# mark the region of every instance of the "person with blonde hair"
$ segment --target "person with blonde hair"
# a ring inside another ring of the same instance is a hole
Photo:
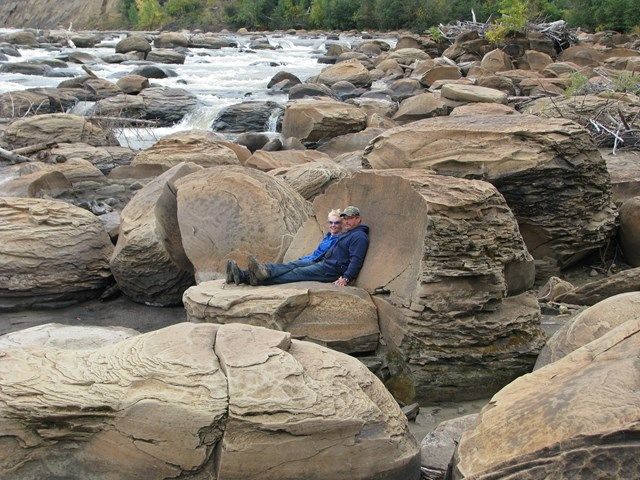
[[[295,269],[312,265],[321,260],[327,251],[334,245],[342,231],[342,222],[341,211],[338,209],[333,209],[328,213],[327,220],[327,232],[313,252],[298,259],[287,263],[273,263],[261,264],[263,268],[268,269],[270,277],[279,277],[290,272]],[[226,267],[226,283],[234,283],[238,284],[245,283],[258,284],[254,277],[253,281],[248,271],[244,271],[239,268],[235,261],[228,259]],[[257,263],[254,257],[249,256],[249,264],[253,264]]]

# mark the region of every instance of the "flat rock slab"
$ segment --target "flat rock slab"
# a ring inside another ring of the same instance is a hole
[[[458,84],[451,83],[444,85],[441,89],[441,93],[442,97],[451,100],[461,102],[471,102],[494,103],[505,104],[507,101],[507,94],[499,90],[474,85]]]
[[[640,291],[640,267],[622,271],[605,278],[584,284],[565,293],[560,294],[555,297],[555,302],[567,303],[575,305],[593,305],[615,295],[628,292]]]
[[[0,336],[0,348],[11,347],[23,347],[38,346],[42,347],[74,350],[79,349],[93,349],[116,343],[139,334],[136,330],[122,327],[74,326],[52,323],[48,323]]]
[[[358,288],[337,286],[315,282],[302,282],[280,285],[255,287],[228,285],[222,280],[201,283],[186,290],[183,299],[189,321],[225,324],[230,323],[244,323],[289,332],[293,338],[315,342],[346,353],[370,352],[375,350],[378,344],[379,334],[377,311],[368,293]]]

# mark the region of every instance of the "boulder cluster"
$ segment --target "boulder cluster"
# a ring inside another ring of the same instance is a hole
[[[638,371],[640,264],[640,166],[624,150],[640,126],[640,98],[617,88],[615,79],[638,76],[640,39],[609,33],[583,36],[569,48],[538,32],[507,39],[497,48],[474,30],[447,41],[399,33],[396,45],[370,38],[326,41],[318,62],[329,65],[305,81],[283,70],[266,85],[274,100],[244,102],[223,108],[208,130],[177,131],[139,152],[120,145],[106,119],[172,125],[197,109],[197,95],[184,89],[155,86],[148,80],[172,74],[167,64],[183,63],[193,48],[239,48],[228,36],[199,33],[134,34],[122,39],[106,59],[75,49],[65,60],[2,63],[0,71],[51,76],[66,63],[139,62],[130,74],[113,83],[92,74],[65,80],[57,87],[0,94],[0,116],[8,117],[0,128],[0,312],[61,307],[120,291],[135,302],[157,307],[184,305],[188,322],[141,335],[129,330],[68,329],[53,325],[0,338],[0,478],[91,478],[109,473],[111,478],[324,479],[419,479],[418,450],[397,403],[471,400],[496,395],[481,413],[443,426],[422,443],[423,474],[430,478],[503,478],[563,478],[561,472],[580,471],[595,478],[637,478]],[[226,260],[246,266],[248,254],[263,262],[291,261],[313,250],[323,234],[328,211],[356,204],[370,230],[370,247],[358,280],[347,287],[312,282],[256,287],[224,283]],[[632,268],[576,286],[557,276],[617,242],[619,260]],[[6,36],[0,51],[9,56],[20,45],[87,43],[52,30],[46,37]],[[540,320],[551,311],[566,311],[566,304],[587,306],[548,342]],[[63,113],[80,101],[96,102],[84,116]],[[248,49],[273,49],[266,36],[254,35]],[[629,130],[606,136],[615,115]],[[574,90],[577,77],[585,79],[580,92]],[[622,155],[604,154],[603,145]],[[264,134],[270,124],[279,134]]]

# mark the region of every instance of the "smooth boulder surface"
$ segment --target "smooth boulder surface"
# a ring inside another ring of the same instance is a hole
[[[131,163],[132,166],[148,164],[161,165],[170,168],[182,162],[190,162],[205,168],[222,165],[240,165],[238,157],[232,149],[225,145],[225,141],[212,132],[192,130],[193,131],[183,131],[164,137],[149,148],[138,153]]]
[[[199,284],[186,290],[183,299],[189,321],[223,324],[232,323],[243,323],[288,332],[296,339],[311,341],[345,353],[372,352],[378,346],[379,332],[376,308],[366,291],[352,287],[344,288],[316,282],[300,282],[280,285],[253,287],[228,285],[222,279]]]
[[[312,200],[318,195],[322,193],[332,184],[345,177],[349,176],[349,171],[331,160],[321,160],[288,167],[277,168],[269,171],[269,174],[275,176],[291,186],[306,200]]]
[[[532,260],[526,249],[513,214],[498,191],[490,183],[427,174],[417,170],[403,169],[359,172],[334,184],[314,200],[314,214],[298,231],[284,260],[294,259],[313,249],[319,240],[327,212],[338,205],[359,205],[363,221],[371,229],[369,250],[362,269],[354,285],[374,293],[382,333],[389,351],[387,356],[393,376],[385,385],[406,404],[416,398],[426,402],[455,398],[480,398],[530,370],[543,343],[543,334],[539,327],[540,313],[536,299],[527,294],[505,299],[506,292],[520,293],[533,285]]]
[[[282,129],[282,133],[285,138],[293,137],[305,142],[315,142],[354,132],[365,130],[367,117],[364,111],[352,105],[332,100],[302,99],[288,104],[285,111]]]
[[[27,308],[57,308],[73,304],[100,295],[112,282],[108,261],[113,248],[109,237],[98,218],[88,211],[60,201],[20,198],[0,198],[0,310],[17,310]]]
[[[364,162],[374,169],[405,168],[435,171],[442,175],[484,179],[494,184],[503,195],[518,220],[520,230],[529,250],[539,264],[554,268],[564,268],[605,244],[613,234],[617,213],[611,198],[611,184],[606,165],[586,130],[569,120],[541,118],[529,115],[471,115],[428,119],[387,130],[371,142],[365,152]]]
[[[461,102],[471,102],[494,103],[505,104],[507,101],[507,94],[499,90],[476,85],[454,84],[453,83],[444,85],[441,89],[441,93],[442,97],[451,100]]]
[[[619,238],[622,250],[626,260],[629,265],[635,267],[640,267],[640,196],[626,201],[620,208],[620,221]]]
[[[13,149],[39,143],[53,142],[60,143],[86,143],[93,146],[119,146],[118,142],[112,133],[100,127],[80,116],[62,113],[56,113],[24,118],[16,120],[9,125],[4,132],[4,141]]]
[[[175,305],[180,303],[184,290],[194,283],[193,268],[184,252],[177,221],[175,192],[173,184],[177,179],[195,172],[200,172],[203,168],[191,163],[184,163],[175,166],[153,180],[137,192],[121,213],[122,221],[118,241],[110,263],[111,269],[120,289],[130,298],[136,302],[159,306]]]
[[[231,259],[246,265],[247,255],[253,254],[261,261],[279,261],[288,247],[294,234],[310,213],[310,206],[293,188],[269,175],[254,169],[237,166],[222,166],[211,168],[185,177],[176,182],[178,205],[178,220],[184,248],[187,256],[195,268],[197,283],[222,277],[225,270],[226,260]]]
[[[108,327],[65,325],[54,323],[48,323],[10,333],[0,336],[0,349],[8,347],[41,347],[72,350],[87,349],[93,349],[119,342],[133,336],[140,335],[137,331],[129,328],[121,327]]]
[[[457,450],[453,479],[473,478],[478,480],[501,479],[540,480],[554,478],[638,478],[640,474],[638,459],[637,431],[640,418],[640,401],[638,395],[640,384],[637,355],[640,345],[640,319],[635,318],[621,325],[605,335],[555,362],[530,374],[519,378],[496,394],[481,412],[475,427],[464,433]]]
[[[629,320],[640,318],[640,292],[630,292],[613,296],[599,302],[583,311],[566,323],[550,338],[537,359],[535,369],[541,368],[562,358],[581,347],[605,334]]]
[[[406,418],[382,384],[357,360],[317,345],[291,339],[290,334],[246,325],[221,325],[182,323],[94,348],[76,349],[37,345],[0,347],[0,397],[4,406],[0,413],[0,477],[21,480],[37,478],[62,478],[73,480],[93,478],[162,480],[167,478],[247,480],[349,479],[416,480],[420,477],[418,448],[407,427]],[[74,327],[85,329],[88,337],[94,327]]]
[[[352,59],[337,63],[322,70],[317,77],[317,81],[325,85],[330,86],[342,81],[347,81],[357,87],[367,87],[371,86],[372,80],[370,73],[358,59]]]

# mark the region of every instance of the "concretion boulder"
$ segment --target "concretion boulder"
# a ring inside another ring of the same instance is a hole
[[[92,349],[116,343],[133,336],[140,335],[137,331],[129,328],[121,327],[77,326],[49,323],[10,333],[0,336],[0,349],[11,347],[43,347],[69,350]]]
[[[615,295],[628,292],[640,291],[640,267],[622,271],[605,278],[591,282],[585,284],[567,292],[556,296],[555,302],[567,303],[575,305],[593,305]]]
[[[278,103],[269,101],[247,101],[224,108],[218,115],[211,126],[214,131],[220,131],[229,133],[256,132],[260,132],[269,130],[269,122],[272,117],[280,116],[282,112],[282,108]]]
[[[507,94],[499,90],[476,85],[456,84],[446,84],[441,89],[441,93],[442,97],[451,100],[461,102],[472,102],[495,103],[505,104],[507,101]]]
[[[138,35],[132,35],[121,40],[117,43],[115,49],[116,53],[141,52],[146,53],[150,51],[152,47],[145,37]]]
[[[547,342],[536,362],[535,369],[541,368],[562,358],[581,347],[597,339],[627,321],[640,318],[640,292],[630,292],[613,296],[601,301],[581,312],[568,322],[563,325]]]
[[[63,202],[39,199],[15,198],[0,198],[0,310],[16,310],[26,308],[58,308],[98,296],[112,281],[108,263],[113,246],[100,221],[90,212]]]
[[[258,169],[266,172],[278,168],[285,168],[323,160],[330,160],[329,156],[323,153],[313,150],[295,150],[269,151],[259,150],[254,153],[244,162],[244,166]]]
[[[365,162],[374,169],[403,168],[434,170],[440,174],[471,178],[482,178],[494,184],[503,195],[516,216],[527,247],[537,261],[550,267],[564,268],[606,243],[613,233],[617,212],[611,201],[611,186],[606,166],[587,131],[571,121],[562,119],[545,119],[528,115],[474,115],[469,116],[440,117],[423,120],[385,131],[370,143],[365,152]]]
[[[323,347],[291,339],[291,334],[244,325],[233,324],[220,327],[216,339],[215,351],[227,377],[229,392],[228,417],[219,453],[218,478],[269,480],[329,479],[338,480],[418,480],[420,476],[417,444],[408,431],[406,419],[394,400],[381,383],[359,360]]]
[[[371,229],[371,241],[365,263],[354,285],[374,293],[382,332],[389,350],[388,358],[393,376],[386,386],[406,404],[416,396],[423,401],[457,398],[480,398],[530,369],[543,342],[543,335],[539,328],[539,310],[536,300],[526,295],[504,300],[507,289],[515,293],[530,288],[533,282],[532,259],[526,250],[513,215],[498,191],[488,183],[434,175],[407,169],[356,173],[334,184],[314,200],[314,214],[297,233],[284,260],[294,259],[314,248],[320,236],[326,213],[337,205],[359,205],[363,220]]]
[[[513,69],[513,64],[510,57],[501,49],[494,49],[483,56],[481,63],[481,68],[488,72],[494,73]]]
[[[347,177],[350,173],[346,168],[339,165],[332,160],[321,160],[293,166],[278,168],[269,171],[269,174],[278,178],[293,187],[301,196],[307,200],[312,200],[318,195],[324,192],[329,186],[342,178]]]
[[[176,184],[178,203],[178,220],[184,248],[187,256],[195,268],[197,283],[222,277],[227,259],[233,259],[242,264],[246,264],[247,255],[252,254],[260,261],[280,261],[291,241],[292,237],[310,213],[310,206],[293,188],[272,176],[254,169],[236,166],[219,166],[180,179]]]
[[[340,81],[347,81],[358,87],[368,87],[372,84],[372,79],[368,71],[358,59],[352,59],[337,63],[322,70],[317,78],[318,82],[328,86],[331,86]]]
[[[182,323],[167,328],[96,348],[77,350],[49,347],[3,347],[0,356],[0,380],[3,408],[0,414],[0,437],[3,447],[0,451],[0,476],[21,480],[29,478],[64,478],[76,480],[91,478],[131,479],[198,478],[202,471],[213,469],[214,449],[222,437],[227,418],[228,398],[227,381],[214,351],[216,326]]]
[[[629,265],[635,267],[640,267],[640,197],[634,197],[623,204],[620,209],[620,219],[619,238],[622,250],[626,260]]]
[[[549,55],[543,52],[532,50],[527,50],[518,63],[521,68],[527,68],[536,71],[541,72],[549,65],[553,63],[553,58]]]
[[[481,412],[474,428],[466,431],[462,437],[455,456],[453,479],[473,478],[478,480],[501,479],[541,480],[555,478],[637,478],[640,474],[636,436],[640,417],[640,406],[637,393],[640,386],[640,377],[637,373],[637,353],[640,348],[640,319],[636,318],[621,325],[605,335],[544,368],[519,378],[496,394]]]
[[[368,293],[361,289],[350,287],[345,288],[316,282],[302,282],[280,285],[253,287],[226,285],[223,279],[201,283],[186,290],[183,300],[189,321],[223,324],[241,323],[289,332],[293,338],[314,342],[345,353],[371,352],[376,350],[379,338],[378,318],[376,308]]]
[[[175,190],[173,185],[176,180],[191,173],[201,171],[203,168],[189,162],[177,165],[151,181],[137,193],[122,211],[121,215],[122,219],[118,241],[110,263],[111,269],[120,289],[130,298],[136,302],[159,306],[175,305],[180,303],[184,290],[194,284],[193,268],[186,256],[183,248],[177,221]]]
[[[134,166],[146,164],[162,165],[170,168],[182,162],[190,162],[205,168],[222,165],[239,165],[240,161],[233,150],[225,145],[226,141],[214,133],[207,131],[192,130],[179,132],[162,138],[151,147],[138,153],[130,164]]]
[[[85,143],[95,146],[115,146],[120,145],[112,133],[101,128],[83,117],[64,113],[56,113],[18,119],[11,123],[4,132],[4,141],[13,149],[40,143],[54,142],[59,143]]]
[[[318,99],[303,99],[288,104],[285,110],[282,131],[284,138],[293,137],[305,142],[316,142],[320,140],[332,138],[337,136],[360,131],[366,128],[367,116],[363,111],[352,105],[332,100]]]

